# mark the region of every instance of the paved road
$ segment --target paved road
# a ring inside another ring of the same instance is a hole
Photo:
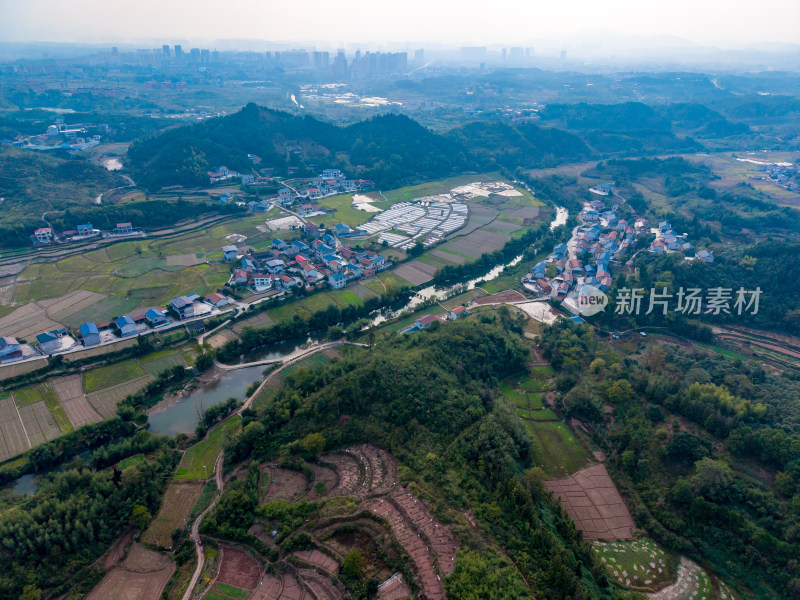
[[[308,348],[298,350],[292,353],[279,358],[271,359],[266,359],[252,362],[233,365],[226,365],[215,360],[215,366],[222,370],[234,370],[262,365],[267,365],[281,363],[285,366],[309,355],[328,349],[344,345],[351,345],[367,347],[366,344],[338,340],[336,341],[314,345]]]

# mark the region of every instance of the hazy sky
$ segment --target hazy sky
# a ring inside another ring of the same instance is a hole
[[[563,37],[586,31],[616,31],[629,36],[673,35],[703,44],[721,43],[735,45],[759,42],[781,42],[800,43],[800,0],[773,0],[765,4],[746,0],[320,0],[0,0],[0,41],[117,42],[155,41],[168,43],[191,40],[240,39],[340,44],[352,42],[440,42],[458,44],[514,44],[534,39]]]

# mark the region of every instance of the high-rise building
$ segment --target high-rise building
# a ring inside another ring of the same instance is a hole
[[[511,47],[509,57],[511,61],[515,61],[518,62],[523,60],[524,56],[524,52],[522,47]]]
[[[313,58],[313,67],[316,69],[323,69],[327,70],[330,66],[330,62],[329,53],[326,51],[314,51],[312,56]]]
[[[202,63],[206,63],[206,64],[210,62],[210,51],[207,49],[201,49],[200,52],[200,58]]]
[[[565,50],[561,50],[560,54],[560,58],[563,60],[566,59],[567,55],[567,51]]]
[[[345,77],[349,75],[349,71],[345,54],[344,50],[341,49],[337,51],[337,55],[335,58],[331,67],[331,72],[333,75]]]
[[[164,44],[163,46],[162,44],[162,55],[167,59],[170,55],[170,48],[168,44]]]
[[[181,45],[177,44],[174,47],[175,58],[180,61],[183,57],[183,53]]]
[[[507,56],[507,50],[508,49],[504,48],[502,50],[502,59],[505,63]]]
[[[424,62],[424,49],[417,49],[414,54],[414,60],[415,62],[420,64]]]
[[[190,51],[190,60],[193,62],[199,62],[200,60],[200,49],[198,48],[191,48]]]

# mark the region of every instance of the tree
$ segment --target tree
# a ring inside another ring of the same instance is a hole
[[[214,357],[211,352],[203,352],[196,358],[195,363],[195,367],[198,372],[203,372],[207,370],[213,366]]]
[[[302,440],[301,445],[304,450],[308,453],[315,456],[324,450],[326,441],[324,437],[319,433],[310,433]]]
[[[19,597],[19,600],[41,600],[42,596],[42,592],[32,584],[24,586],[22,593]]]
[[[363,558],[359,551],[353,550],[346,555],[343,563],[342,572],[345,576],[351,579],[356,579],[360,577],[363,564]]]
[[[145,506],[137,504],[133,508],[131,512],[130,523],[139,530],[143,531],[147,526],[152,517],[151,514]]]
[[[695,463],[696,473],[692,478],[693,490],[695,494],[702,495],[713,501],[719,501],[724,499],[733,480],[733,472],[727,464],[721,461],[708,458],[703,458]]]

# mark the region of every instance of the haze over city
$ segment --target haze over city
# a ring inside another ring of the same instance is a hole
[[[524,43],[535,39],[562,42],[577,39],[611,45],[641,45],[645,37],[660,36],[656,43],[666,46],[692,44],[737,47],[765,42],[791,44],[800,44],[800,3],[793,0],[778,0],[762,8],[741,0],[726,2],[718,0],[657,0],[649,2],[575,0],[568,2],[553,3],[500,0],[488,4],[479,0],[416,0],[384,2],[299,0],[291,3],[235,0],[209,8],[188,0],[143,0],[132,4],[91,0],[33,0],[26,2],[0,0],[0,42],[131,43],[145,41],[263,40],[325,44],[361,42],[376,44],[418,43],[463,45]]]

